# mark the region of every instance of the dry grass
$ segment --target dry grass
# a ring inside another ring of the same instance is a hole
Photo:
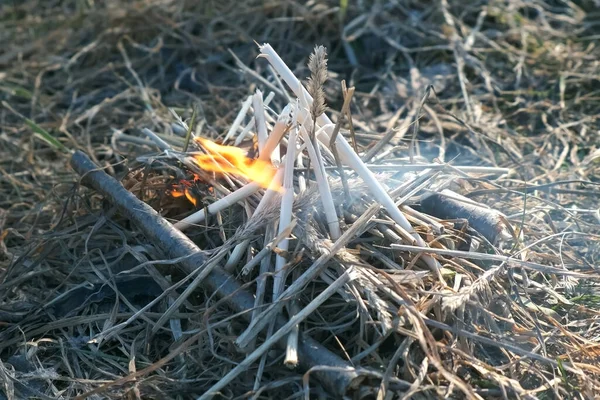
[[[371,164],[432,162],[511,168],[502,177],[447,169],[419,174],[412,186],[402,187],[401,175],[393,171],[377,174],[411,210],[403,210],[442,267],[441,279],[424,264],[420,250],[401,247],[412,244],[382,209],[372,209],[373,200],[360,180],[347,171],[350,200],[339,178],[330,182],[343,232],[366,213],[376,213],[343,246],[330,239],[318,196],[311,189],[294,201],[294,215],[299,220],[288,248],[294,262],[288,280],[320,262],[325,267],[310,283],[294,292],[295,307],[304,307],[353,265],[353,279],[300,324],[300,329],[369,376],[351,395],[355,398],[595,398],[600,391],[598,312],[600,275],[600,161],[598,13],[593,2],[509,1],[469,2],[355,1],[342,10],[344,2],[248,1],[132,1],[4,1],[0,7],[0,307],[0,398],[73,398],[103,387],[89,398],[197,398],[246,358],[234,343],[248,325],[209,293],[199,289],[180,297],[192,279],[168,260],[129,222],[98,195],[77,185],[67,154],[58,148],[80,149],[168,219],[177,221],[196,210],[185,197],[172,198],[167,191],[193,175],[179,163],[162,155],[140,132],[148,127],[179,152],[186,144],[186,128],[178,119],[189,122],[195,109],[195,133],[215,139],[225,137],[243,102],[257,90],[275,93],[267,119],[279,114],[289,100],[253,42],[269,42],[302,80],[311,75],[306,63],[316,44],[327,47],[329,75],[324,88],[327,112],[336,122],[344,103],[341,79],[356,89],[340,131]],[[303,371],[282,368],[284,353],[272,350],[222,391],[227,398],[327,397],[317,379],[303,380]],[[188,233],[212,261],[248,238],[254,256],[276,233],[277,212],[265,213],[259,223],[247,219],[245,207],[234,205]],[[438,220],[422,214],[420,199],[440,183],[471,199],[501,211],[512,228],[512,238],[491,244],[460,221]],[[203,207],[242,185],[238,178],[205,176],[191,187]],[[252,291],[265,284],[258,268],[242,274],[247,255],[233,273]],[[464,241],[479,241],[478,259],[467,253]],[[247,201],[252,209],[260,202],[260,192]],[[122,133],[136,137],[137,144],[118,138]],[[333,162],[327,168],[335,178],[338,169]],[[175,300],[181,304],[163,317]],[[249,138],[241,146],[255,147]]]

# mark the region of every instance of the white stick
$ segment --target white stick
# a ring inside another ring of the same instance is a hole
[[[297,159],[297,167],[300,171],[298,178],[299,193],[303,193],[307,188],[305,173],[304,174],[305,167],[303,163],[303,156],[301,152],[299,152]]]
[[[255,119],[256,129],[257,129],[258,143],[259,154],[262,154],[264,148],[267,140],[267,132],[262,92],[260,90],[256,90],[256,92],[253,98],[253,103]]]
[[[208,214],[212,215],[224,209],[233,205],[258,191],[261,187],[258,183],[252,182],[211,204],[207,208]],[[174,227],[182,231],[197,223],[204,221],[206,217],[205,210],[203,209],[174,224]]]
[[[247,371],[249,366],[257,360],[277,342],[290,332],[293,327],[303,321],[340,288],[355,278],[353,267],[350,267],[347,271],[342,274],[335,282],[328,287],[304,308],[268,339],[263,344],[250,354],[239,364],[197,399],[200,400],[205,400],[213,397],[217,392],[225,387],[239,375]]]
[[[244,140],[246,136],[252,129],[255,125],[255,118],[254,115],[245,127],[238,136],[235,141],[234,145],[237,146]],[[264,101],[264,105],[265,107],[269,105],[275,94],[274,92],[270,92],[268,96],[266,97]],[[253,137],[253,134],[250,136]]]
[[[508,174],[511,170],[508,168],[471,166],[458,166],[446,164],[425,163],[421,164],[413,164],[407,163],[405,164],[366,164],[367,168],[374,171],[383,171],[406,172],[422,171],[426,169],[437,170],[457,170],[465,173],[486,174]],[[338,166],[327,166],[326,170],[336,170]]]
[[[252,103],[253,96],[251,94],[244,102],[236,118],[230,128],[228,132],[223,141],[224,143],[232,137],[235,133],[241,124],[249,109]]]
[[[143,128],[142,132],[150,139],[162,150],[168,150],[172,148],[172,147],[153,132],[147,128]]]
[[[337,149],[343,162],[352,167],[366,183],[371,190],[372,195],[376,198],[387,211],[393,220],[405,229],[409,231],[413,230],[411,225],[400,211],[395,205],[393,200],[360,158],[354,151],[350,145],[342,135],[338,135],[336,141]],[[295,94],[301,101],[305,100],[307,110],[312,102],[312,98],[292,72],[268,43],[260,47],[261,55],[265,57],[282,77]],[[426,261],[430,268],[436,271],[441,269],[439,262],[432,257],[428,256],[423,256],[423,260]],[[332,123],[325,113],[318,117],[318,122],[322,127]],[[318,137],[324,144],[328,144],[333,127]],[[414,235],[417,242],[420,246],[426,246],[421,237],[415,231]]]
[[[306,131],[302,125],[302,135],[304,140],[312,162],[315,175],[328,225],[331,239],[335,241],[341,236],[341,232],[337,214],[327,178],[321,163],[319,161],[319,156],[315,150]]]
[[[292,121],[291,120],[292,108],[289,103],[282,111],[265,144],[263,151],[259,155],[259,159],[265,161],[269,158],[277,147],[283,136],[287,130],[289,130]],[[274,157],[279,158],[277,154],[273,154]]]
[[[290,132],[286,156],[285,170],[283,182],[285,192],[284,193],[281,200],[281,208],[279,222],[278,234],[281,234],[291,222],[294,196],[293,180],[294,166],[297,137],[297,127]],[[285,280],[285,274],[283,270],[287,260],[282,256],[278,254],[276,257],[275,271],[273,292],[276,299],[282,291]],[[287,252],[289,245],[289,239],[287,238],[279,243],[278,248],[283,251]]]
[[[272,198],[276,195],[278,189],[282,184],[284,172],[283,165],[277,171],[270,186],[266,191],[259,203],[253,214],[253,216],[259,215],[270,202]],[[230,257],[224,267],[227,271],[231,271],[239,262],[251,240],[244,240],[244,241],[236,245]]]
[[[454,257],[461,257],[469,259],[474,259],[488,261],[506,262],[516,266],[520,266],[543,273],[570,276],[577,278],[589,278],[589,275],[581,273],[555,267],[521,260],[507,256],[492,254],[479,253],[468,251],[452,250],[397,244],[391,244],[391,248],[403,251],[437,254]]]

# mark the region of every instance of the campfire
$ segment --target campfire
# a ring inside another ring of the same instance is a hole
[[[356,345],[357,338],[335,329],[338,345],[320,343],[319,336],[302,331],[305,324],[322,322],[321,306],[351,305],[357,317],[349,325],[359,324],[360,338],[364,346],[376,348],[388,337],[397,334],[411,339],[402,346],[418,343],[426,361],[467,396],[475,396],[470,387],[445,365],[450,354],[439,347],[447,338],[433,338],[432,330],[452,332],[461,340],[473,339],[472,334],[454,330],[447,322],[460,317],[466,324],[482,324],[470,301],[483,295],[510,268],[573,278],[585,277],[582,273],[543,264],[509,252],[520,234],[505,215],[488,204],[470,199],[462,189],[472,178],[490,186],[496,178],[510,174],[510,169],[425,161],[410,149],[404,159],[370,161],[386,148],[393,135],[385,135],[386,140],[361,149],[358,145],[350,107],[355,89],[342,83],[344,101],[335,122],[328,115],[323,88],[328,78],[325,48],[316,47],[308,65],[312,75],[305,87],[268,43],[259,47],[261,54],[293,94],[292,100],[278,111],[266,105],[274,98],[273,92],[265,99],[259,89],[245,100],[231,130],[220,137],[197,136],[182,120],[178,128],[187,132],[184,151],[166,142],[164,136],[145,128],[143,132],[161,151],[160,156],[141,156],[138,161],[149,166],[157,159],[179,174],[166,186],[166,199],[188,199],[165,219],[157,206],[144,201],[136,190],[126,191],[118,182],[96,168],[82,152],[74,153],[72,164],[87,184],[101,192],[143,231],[151,242],[182,267],[191,282],[154,325],[155,332],[168,322],[198,286],[224,300],[239,320],[246,320],[244,328],[235,334],[234,345],[247,354],[199,398],[207,399],[227,387],[252,365],[264,365],[270,350],[279,347],[286,356],[279,362],[292,370],[309,371],[332,396],[339,399],[365,382],[376,380],[380,384],[408,390],[412,384],[373,368],[358,368],[333,350]],[[199,241],[197,232],[218,231],[218,246],[207,250]],[[186,336],[180,352],[200,337],[199,333]],[[508,330],[518,328],[506,315],[503,320]],[[201,183],[204,193],[194,189]],[[261,366],[256,379],[261,382]],[[251,115],[248,125],[241,125]]]

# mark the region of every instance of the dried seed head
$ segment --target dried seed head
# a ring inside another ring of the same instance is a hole
[[[311,73],[308,83],[308,91],[314,100],[311,109],[311,116],[315,119],[325,112],[325,96],[323,86],[326,81],[328,76],[327,71],[327,53],[325,47],[321,46],[316,46],[309,59],[308,67]]]

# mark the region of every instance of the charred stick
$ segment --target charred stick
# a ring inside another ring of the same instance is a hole
[[[434,193],[421,201],[421,206],[427,214],[443,219],[466,219],[469,223],[469,225],[494,245],[503,233],[505,229],[501,212],[497,211],[476,203],[472,200],[459,195],[449,190],[444,190],[439,193]]]
[[[152,208],[123,187],[120,182],[103,171],[89,159],[85,153],[76,150],[71,159],[71,166],[82,178],[82,183],[96,190],[114,205],[143,232],[146,238],[170,258],[183,258],[179,265],[188,273],[192,273],[206,261],[205,256],[192,240],[175,228]],[[348,389],[356,385],[362,378],[348,363],[311,338],[300,334],[298,352],[301,369],[306,370],[318,366],[335,367],[324,370],[313,372],[325,388],[336,398],[342,398]],[[217,266],[210,273],[201,284],[206,289],[215,293],[218,297],[226,300],[228,305],[236,312],[249,319],[254,305],[254,296],[243,288],[235,278]],[[277,329],[287,324],[286,318],[277,317]],[[286,338],[282,337],[278,344],[282,349],[286,348]]]

